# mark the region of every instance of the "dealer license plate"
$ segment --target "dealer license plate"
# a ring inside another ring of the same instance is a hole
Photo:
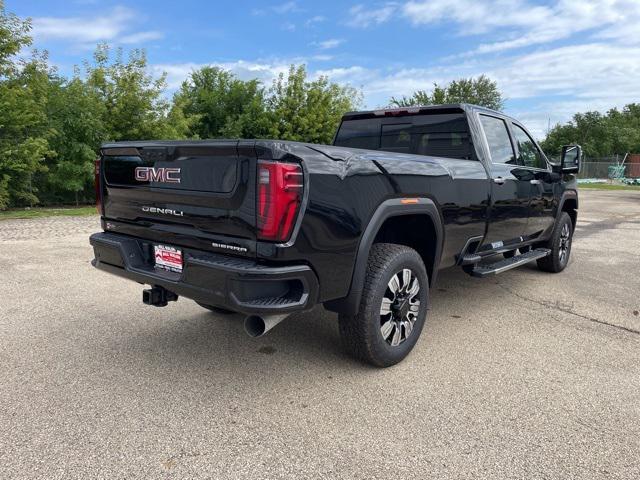
[[[155,267],[159,269],[165,270],[178,273],[182,273],[183,267],[183,257],[182,250],[170,246],[162,245],[154,245],[155,261]]]

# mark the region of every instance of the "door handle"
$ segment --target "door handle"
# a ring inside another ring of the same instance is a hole
[[[530,184],[535,185],[540,185],[541,183],[541,181],[537,179],[532,179],[531,181],[530,179]]]
[[[499,185],[503,185],[505,183],[505,179],[502,177],[497,177],[493,179],[493,182]]]

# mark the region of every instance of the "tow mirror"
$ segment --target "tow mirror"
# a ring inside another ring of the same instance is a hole
[[[562,151],[561,167],[562,173],[579,173],[582,157],[582,150],[580,146],[576,145],[569,145],[567,146],[563,146]]]

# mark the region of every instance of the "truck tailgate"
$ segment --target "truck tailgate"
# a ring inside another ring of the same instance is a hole
[[[103,146],[101,164],[103,175],[102,187],[103,215],[105,219],[120,223],[117,231],[127,230],[127,226],[131,227],[130,233],[144,231],[138,227],[150,228],[156,235],[164,230],[169,234],[166,238],[175,238],[175,234],[208,241],[218,238],[237,239],[242,245],[256,241],[256,162],[254,142],[220,140],[216,141],[172,142],[129,142]]]

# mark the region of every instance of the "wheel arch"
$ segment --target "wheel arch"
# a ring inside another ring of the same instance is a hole
[[[578,201],[578,193],[574,190],[568,190],[563,193],[559,206],[556,217],[556,223],[560,217],[563,212],[567,212],[572,220],[572,226],[575,231],[577,221],[578,209],[579,204]]]
[[[388,232],[394,232],[393,241],[386,243],[396,243],[406,245],[417,250],[423,258],[429,276],[430,286],[434,284],[437,274],[441,256],[444,238],[443,221],[439,210],[434,201],[425,197],[415,198],[411,197],[411,203],[406,199],[391,199],[384,202],[378,207],[372,216],[361,238],[355,260],[349,292],[346,297],[326,302],[325,307],[331,311],[351,315],[358,314],[366,273],[367,264],[370,251],[373,244],[388,239]],[[415,235],[404,236],[396,227],[404,223],[415,222],[418,220],[427,221]],[[428,232],[426,243],[420,242],[421,236]]]

